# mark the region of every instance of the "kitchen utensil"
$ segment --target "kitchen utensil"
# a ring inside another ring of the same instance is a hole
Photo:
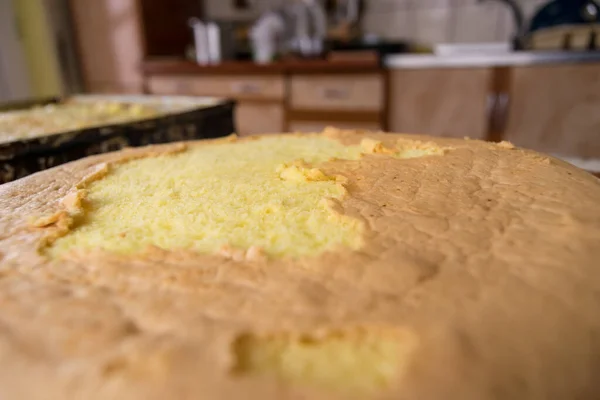
[[[524,14],[520,6],[516,0],[494,0],[500,2],[506,5],[510,10],[513,18],[515,29],[511,39],[514,50],[520,50],[524,48],[524,37],[526,29],[526,24]],[[487,0],[477,0],[480,2],[483,2]]]
[[[270,63],[279,51],[279,44],[285,30],[285,23],[283,18],[278,12],[270,11],[263,14],[259,19],[252,27],[250,31],[250,36],[252,44],[254,61],[258,63]]]
[[[296,0],[291,5],[287,6],[285,10],[293,25],[292,33],[289,42],[289,46],[291,50],[298,53],[303,56],[315,56],[321,54],[324,48],[324,43],[327,33],[327,20],[325,11],[321,5],[317,0]]]
[[[596,47],[596,37],[598,29],[594,24],[600,24],[600,3],[596,0],[552,0],[538,9],[530,22],[526,23],[522,10],[516,0],[496,0],[505,4],[511,9],[516,29],[512,39],[514,49],[519,50],[526,48],[549,49],[592,49]],[[481,2],[486,0],[478,0]]]
[[[597,1],[589,0],[554,0],[549,2],[538,10],[533,17],[529,26],[528,33],[538,30],[559,25],[572,25],[596,23],[600,23],[600,5]]]
[[[210,60],[209,50],[208,35],[207,28],[206,24],[196,17],[193,17],[189,19],[188,25],[189,24],[193,31],[195,52],[195,60],[198,64],[203,65],[209,64]]]

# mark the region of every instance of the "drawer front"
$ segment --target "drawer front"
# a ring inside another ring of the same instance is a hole
[[[154,77],[150,78],[148,84],[151,93],[160,94],[176,94],[225,97],[237,99],[246,99],[250,98],[279,100],[284,98],[284,82],[282,76],[246,76],[228,75],[226,76],[188,76]]]
[[[284,119],[284,109],[283,104],[277,104],[245,102],[241,102],[237,104],[235,112],[235,122],[238,135],[243,136],[267,133],[280,133],[283,131]]]
[[[383,92],[383,77],[377,74],[362,75],[345,75],[341,76],[323,75],[300,75],[291,77],[291,95],[290,102],[293,109],[343,110],[376,111],[380,111],[383,107],[384,99]]]
[[[289,121],[289,131],[294,132],[302,132],[306,133],[321,132],[327,127],[334,127],[340,129],[367,130],[370,131],[381,131],[381,124],[374,122],[351,122],[329,121]]]
[[[93,93],[104,94],[139,94],[143,92],[143,86],[142,82],[130,82],[126,83],[117,81],[90,81],[87,86],[88,90]]]
[[[185,83],[183,79],[179,77],[150,77],[147,82],[148,89],[151,94],[164,95],[169,95],[186,94],[186,88]]]

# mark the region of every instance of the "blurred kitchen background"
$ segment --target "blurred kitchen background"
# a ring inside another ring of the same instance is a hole
[[[518,145],[558,155],[589,170],[600,170],[600,3],[592,0],[127,0],[0,0],[0,103],[18,99],[68,95],[75,93],[139,93],[228,97],[237,101],[236,124],[239,134],[291,131],[316,131],[330,125],[345,128],[374,129],[490,140],[509,140]]]

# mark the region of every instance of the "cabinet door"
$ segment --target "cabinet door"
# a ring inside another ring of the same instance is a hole
[[[254,134],[273,133],[279,133],[283,131],[284,119],[284,109],[281,103],[241,102],[237,104],[235,114],[235,121],[238,135],[245,136]]]
[[[415,133],[462,138],[466,136],[471,138],[484,139],[487,133],[488,117],[487,103],[491,85],[492,69],[488,68],[435,68],[431,69],[397,69],[391,71],[390,80],[389,125],[391,131],[405,133]]]
[[[544,152],[573,157],[600,157],[600,63],[594,64],[581,64],[546,66],[517,67],[512,70],[508,121],[505,138],[516,145]]]
[[[379,111],[383,108],[384,97],[383,84],[383,77],[379,74],[354,74],[352,75],[293,75],[290,80],[291,93],[290,98],[290,105],[293,109],[302,110],[308,110]]]
[[[291,132],[303,132],[307,133],[320,132],[329,127],[334,127],[340,129],[365,130],[370,131],[377,131],[381,130],[380,124],[373,122],[352,122],[330,121],[290,121],[288,129]]]

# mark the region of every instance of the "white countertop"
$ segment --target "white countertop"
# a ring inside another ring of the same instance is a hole
[[[600,173],[600,159],[585,159],[573,157],[563,156],[555,154],[550,154],[557,158],[567,162],[581,169],[591,172],[596,173]]]
[[[600,62],[600,51],[560,51],[556,52],[538,51],[522,51],[518,52],[495,52],[475,54],[440,55],[430,54],[399,54],[387,56],[384,60],[385,67],[392,69],[434,68],[447,67],[452,67],[456,68],[467,67],[523,66],[536,64],[557,63],[586,62]]]

